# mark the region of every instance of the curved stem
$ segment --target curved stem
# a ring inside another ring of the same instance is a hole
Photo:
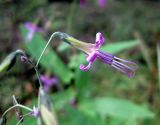
[[[51,36],[47,43],[40,56],[38,59],[37,63],[36,63],[35,67],[38,67],[38,65],[43,55],[51,41],[55,36],[59,34],[59,32],[54,32]]]
[[[2,115],[2,117],[6,115],[9,111],[17,107],[21,107],[22,108],[30,111],[31,113],[32,109],[30,108],[20,104],[17,104],[13,106],[6,110]]]
[[[19,125],[22,121],[24,118],[25,117],[29,115],[30,113],[31,112],[28,113],[23,115],[23,118],[22,118],[18,121],[16,125]]]

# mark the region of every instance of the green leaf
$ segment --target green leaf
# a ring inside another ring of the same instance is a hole
[[[88,125],[104,125],[101,118],[97,116],[95,117],[91,117],[88,115],[75,108],[70,106],[66,106],[65,111],[66,114],[63,119],[61,117],[60,121],[62,125],[83,125],[81,124]]]
[[[2,72],[10,70],[14,65],[16,61],[16,57],[19,55],[23,56],[24,55],[25,55],[23,51],[21,50],[17,50],[11,53],[1,62],[0,67],[0,72]]]
[[[46,51],[46,52],[42,58],[40,62],[41,65],[45,68],[49,70],[56,75],[65,83],[69,83],[71,79],[73,76],[73,74],[62,61],[54,51],[49,47],[48,48]],[[27,51],[31,54],[31,56],[35,58],[37,61],[39,57],[46,44],[46,42],[39,33],[35,33],[34,37],[33,37],[32,41],[28,42],[26,42]],[[21,27],[21,31],[23,35],[23,37],[25,37],[27,33],[27,30],[23,27]]]
[[[54,113],[49,111],[48,108],[47,108],[43,105],[41,105],[41,109],[40,107],[42,121],[46,124],[44,125],[58,125],[56,118],[54,114]]]
[[[83,97],[81,98],[88,97],[90,95],[91,89],[91,81],[89,76],[89,72],[85,72],[79,69],[79,67],[78,67],[75,72],[75,81],[76,89],[78,93],[78,97]]]
[[[76,92],[74,90],[70,89],[67,90],[63,91],[64,92],[59,92],[53,95],[51,95],[51,99],[52,99],[54,103],[54,107],[56,110],[60,110],[66,107],[64,106],[70,103],[70,101],[71,101],[75,98],[76,94]]]
[[[126,120],[130,118],[139,118],[137,119],[153,118],[154,116],[154,114],[150,111],[144,107],[142,106],[137,105],[129,101],[123,99],[107,98],[95,98],[97,99],[85,101],[79,104],[80,108],[83,112],[84,112],[93,116],[97,114],[98,114],[104,117],[107,116],[109,116],[117,118],[126,119]]]
[[[133,47],[139,44],[140,43],[139,40],[129,40],[125,41],[121,41],[113,43],[110,43],[103,46],[102,47],[101,49],[106,52],[113,54],[117,53],[126,49],[132,48]]]

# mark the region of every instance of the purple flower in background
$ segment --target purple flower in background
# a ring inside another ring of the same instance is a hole
[[[51,77],[51,78],[45,75],[41,75],[40,78],[41,81],[43,82],[44,88],[45,91],[48,92],[50,87],[57,84],[58,83],[58,79],[54,77]]]
[[[80,6],[81,8],[85,6],[86,2],[86,0],[80,0]]]
[[[86,66],[85,67],[82,63],[80,66],[80,69],[84,71],[90,70],[89,69],[92,65],[95,60],[98,59],[104,63],[109,65],[117,69],[128,76],[129,77],[133,77],[135,73],[135,71],[137,68],[137,67],[136,63],[132,62],[127,60],[121,59],[115,56],[105,52],[103,52],[100,50],[99,49],[104,42],[105,40],[103,36],[99,31],[96,35],[96,38],[95,43],[94,45],[93,43],[91,47],[88,47],[87,55],[86,60],[88,61],[88,65]]]
[[[35,24],[30,22],[26,22],[24,25],[27,30],[28,30],[28,35],[27,33],[26,40],[27,42],[31,41],[33,37],[35,32],[39,32],[42,30]]]
[[[103,8],[103,6],[104,8],[106,4],[106,0],[98,0],[98,5]]]

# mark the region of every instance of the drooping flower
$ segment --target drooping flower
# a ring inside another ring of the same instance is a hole
[[[103,36],[99,31],[96,35],[96,37],[95,44],[90,45],[87,52],[87,48],[86,51],[87,57],[86,59],[88,63],[87,67],[82,64],[80,65],[80,69],[84,71],[85,71],[89,70],[92,65],[96,59],[98,59],[104,63],[109,65],[117,69],[128,76],[129,77],[133,77],[135,73],[135,71],[137,68],[137,67],[136,63],[132,62],[127,60],[121,59],[115,56],[108,53],[104,52],[100,50],[101,45],[103,44],[105,40]]]
[[[41,27],[40,29],[36,24],[30,22],[26,22],[24,25],[24,26],[28,31],[28,33],[26,37],[26,41],[29,42],[31,41],[35,33],[36,32],[40,32],[41,31]]]
[[[48,92],[50,87],[52,87],[52,86],[57,84],[58,83],[58,79],[55,77],[50,77],[46,75],[42,75],[41,74],[40,79],[43,83],[44,87],[44,89],[47,93]]]
[[[89,70],[92,65],[96,59],[98,59],[104,63],[107,64],[116,69],[127,75],[129,77],[133,77],[137,68],[137,64],[133,62],[119,58],[113,55],[106,52],[101,51],[100,48],[104,42],[105,40],[103,36],[99,31],[96,35],[96,37],[95,44],[87,43],[84,42],[76,39],[66,34],[62,33],[65,38],[62,39],[74,47],[86,53],[86,59],[88,63],[87,67],[82,64],[80,65],[80,69],[84,71],[85,71]]]

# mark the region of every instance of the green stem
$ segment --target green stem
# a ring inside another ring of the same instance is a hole
[[[26,106],[19,104],[17,104],[13,106],[6,110],[2,115],[3,118],[10,110],[11,110],[17,107],[20,107],[27,110],[31,112],[34,111],[32,109]]]
[[[51,36],[47,43],[40,56],[38,59],[37,64],[36,63],[35,67],[38,67],[38,65],[43,55],[51,41],[51,40],[59,34],[59,32],[54,32]]]
[[[76,0],[73,0],[73,2],[70,9],[69,15],[67,19],[67,29],[68,33],[71,33],[72,29],[72,24],[73,20],[72,22],[74,14],[74,13],[76,9]]]
[[[158,78],[159,90],[160,88],[160,43],[158,41],[157,46],[157,57],[158,63],[157,61],[158,67]]]

